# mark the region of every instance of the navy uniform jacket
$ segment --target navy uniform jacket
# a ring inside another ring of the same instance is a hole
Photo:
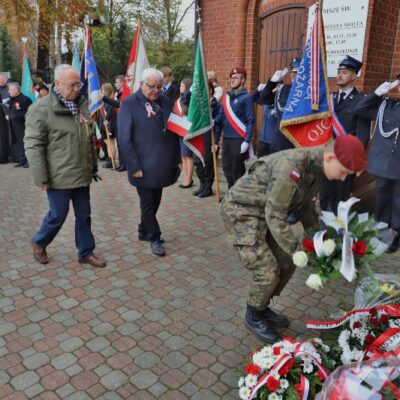
[[[118,137],[122,155],[127,167],[129,181],[132,185],[143,188],[160,188],[170,186],[176,182],[180,172],[179,166],[180,162],[180,148],[178,136],[166,130],[168,119],[172,111],[173,103],[163,95],[155,103],[148,100],[140,89],[122,102],[118,117]],[[139,170],[143,171],[143,178],[135,178],[131,175]],[[150,116],[146,109],[146,105],[154,110],[155,114]]]
[[[169,98],[174,102],[179,98],[180,94],[180,89],[178,85],[173,82],[171,82],[171,84],[168,88],[164,94],[164,96],[168,97]]]
[[[277,127],[277,123],[276,114],[275,110],[274,105],[268,104],[260,100],[260,93],[257,89],[253,94],[253,100],[255,103],[263,106],[262,124],[261,126],[259,138],[260,141],[266,143],[271,144],[272,132],[276,132],[279,127]]]
[[[359,101],[364,98],[363,94],[358,92],[356,88],[354,88],[345,99],[338,104],[337,105],[338,98],[338,94],[337,92],[333,94],[333,104],[335,112],[340,122],[348,134],[356,135],[359,138],[366,148],[367,147],[370,135],[370,119],[366,118],[361,115],[356,115],[353,111]]]
[[[250,143],[255,121],[255,116],[252,96],[248,94],[247,90],[243,88],[235,93],[231,90],[228,91],[226,95],[230,97],[230,104],[233,112],[246,127],[246,136],[244,140],[248,143]],[[220,112],[215,121],[215,123],[219,130],[223,130],[223,137],[239,139],[243,139],[233,128],[228,121],[222,106]]]
[[[284,84],[279,90],[275,92],[274,90],[278,84],[269,80],[264,88],[261,92],[259,96],[258,104],[266,104],[274,106],[274,113],[276,120],[276,124],[271,124],[274,128],[271,133],[270,139],[271,147],[273,152],[289,149],[294,147],[293,145],[279,129],[280,123],[283,115],[283,111],[286,105],[291,89],[291,85]]]
[[[400,180],[399,170],[400,172],[400,139],[394,130],[400,131],[400,100],[396,99],[386,99],[386,104],[383,116],[383,121],[377,120],[374,134],[371,143],[368,156],[368,165],[367,170],[373,175],[388,179]],[[377,116],[378,106],[382,103],[383,99],[372,92],[361,99],[355,107],[354,112],[358,114],[365,114],[371,111]],[[382,134],[393,132],[389,137],[384,137]]]

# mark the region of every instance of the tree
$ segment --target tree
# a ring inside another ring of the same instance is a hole
[[[20,72],[17,69],[17,64],[15,60],[15,56],[13,52],[11,39],[10,38],[7,28],[3,26],[0,26],[0,71],[6,72],[10,72],[11,76],[15,80],[19,80],[20,76]]]

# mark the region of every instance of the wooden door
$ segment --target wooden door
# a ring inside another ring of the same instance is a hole
[[[285,8],[265,15],[260,16],[259,60],[258,75],[258,82],[265,83],[277,69],[282,69],[286,66],[288,67],[294,57],[301,57],[304,45],[303,40],[305,29],[305,24],[304,19],[306,15],[306,9],[303,5]],[[262,112],[262,107],[257,107],[257,134],[261,128]],[[286,83],[290,83],[289,76],[286,76]]]

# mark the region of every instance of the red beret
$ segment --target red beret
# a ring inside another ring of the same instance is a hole
[[[233,68],[230,73],[230,77],[235,74],[240,74],[244,76],[246,79],[247,75],[246,70],[245,68]]]
[[[334,144],[334,153],[338,161],[346,168],[351,171],[356,172],[362,171],[366,168],[367,164],[367,153],[361,141],[355,136],[348,134],[349,135],[340,136],[335,139]]]

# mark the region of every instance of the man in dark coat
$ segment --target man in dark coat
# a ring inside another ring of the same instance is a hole
[[[375,131],[371,141],[368,158],[368,171],[375,176],[375,220],[385,222],[393,229],[394,237],[387,251],[389,253],[395,252],[398,248],[400,240],[400,147],[399,139],[400,119],[400,101],[398,98],[390,99],[386,97],[390,90],[397,86],[397,91],[400,92],[400,73],[396,81],[392,83],[386,82],[379,86],[374,92],[370,93],[361,99],[354,108],[353,112],[359,115],[364,115],[369,112],[376,114],[376,120]]]
[[[361,62],[350,56],[346,56],[344,60],[339,64],[337,78],[338,92],[333,93],[331,98],[334,117],[339,121],[343,128],[345,134],[351,134],[357,136],[362,142],[366,148],[368,144],[370,132],[370,119],[354,114],[353,110],[356,105],[364,96],[361,92],[360,94],[353,85],[358,73],[362,66]],[[323,178],[321,182],[320,201],[321,210],[336,212],[339,201],[345,201],[349,199],[354,176],[350,175],[343,181],[330,181]]]
[[[163,188],[171,185],[176,182],[180,172],[180,148],[178,136],[167,131],[167,122],[172,110],[173,104],[169,99],[161,95],[163,76],[162,72],[152,68],[143,70],[141,85],[139,89],[122,103],[118,116],[118,133],[123,157],[127,167],[129,182],[136,187],[140,200],[141,216],[141,221],[138,228],[139,240],[150,241],[152,254],[159,256],[164,256],[165,252],[162,245],[161,232],[156,216],[161,200]]]
[[[21,93],[21,90],[19,84],[15,82],[9,82],[9,95],[10,93],[9,108],[6,117],[10,122],[11,131],[13,138],[16,158],[18,162],[14,167],[19,167],[28,168],[29,166],[25,153],[24,146],[25,124],[25,115],[32,102],[30,98]]]
[[[10,140],[8,122],[5,117],[5,114],[3,108],[6,109],[5,103],[8,103],[9,96],[7,83],[6,82],[6,78],[4,75],[0,75],[0,163],[7,163],[10,151]]]
[[[175,83],[173,81],[173,74],[172,70],[168,67],[164,67],[160,69],[163,74],[163,83],[162,94],[167,97],[171,99],[174,102],[179,98],[180,94],[180,90],[179,86]]]

